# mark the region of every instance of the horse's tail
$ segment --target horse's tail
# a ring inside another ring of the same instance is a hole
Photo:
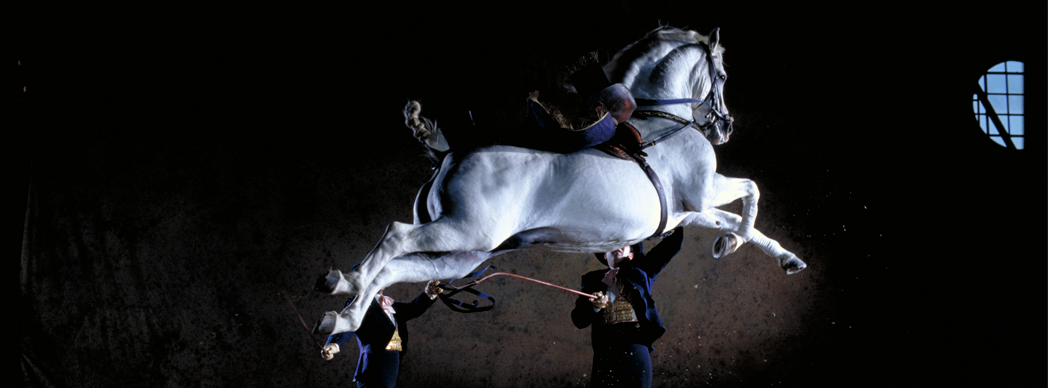
[[[405,107],[403,111],[406,126],[413,131],[414,136],[422,143],[426,146],[429,156],[433,159],[438,159],[437,154],[443,153],[447,152],[450,148],[445,138],[435,122],[420,115],[421,107],[419,101],[410,100]]]

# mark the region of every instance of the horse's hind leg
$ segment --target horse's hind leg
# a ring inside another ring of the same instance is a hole
[[[464,227],[459,223],[444,218],[430,223],[415,225],[396,222],[391,223],[377,245],[365,258],[355,270],[347,273],[332,271],[318,281],[316,286],[321,292],[356,294],[362,296],[349,307],[353,311],[347,314],[355,319],[351,326],[355,330],[367,306],[364,302],[373,297],[377,290],[368,287],[374,282],[375,278],[393,258],[423,252],[460,252],[479,251],[484,252],[493,250],[502,240],[494,240],[491,236],[499,233],[493,228],[485,228],[481,226],[470,228]],[[480,234],[475,231],[485,231]]]
[[[382,268],[393,258],[421,252],[453,252],[490,251],[497,247],[500,242],[511,234],[507,234],[501,239],[496,240],[491,236],[499,232],[482,226],[466,227],[457,222],[440,219],[433,222],[416,225],[397,222],[391,223],[377,245],[365,258],[357,269],[343,275],[331,292],[340,293],[355,293],[366,285],[371,283]]]
[[[419,253],[395,258],[389,261],[376,276],[373,282],[363,289],[356,300],[339,313],[332,311],[326,313],[314,326],[314,333],[328,335],[348,331],[356,331],[361,320],[375,295],[379,291],[393,284],[405,282],[425,282],[435,279],[459,278],[465,276],[489,258],[503,252],[452,252],[450,253]]]
[[[694,213],[685,219],[682,225],[687,226],[694,226],[719,230],[729,232],[715,240],[713,250],[713,257],[719,258],[733,252],[742,244],[741,239],[734,235],[731,231],[737,230],[743,219],[738,215],[718,209],[711,209],[701,213]],[[794,274],[806,268],[806,264],[794,254],[786,250],[776,241],[763,235],[759,230],[752,228],[749,242],[754,244],[766,254],[777,259],[779,266],[789,274]]]

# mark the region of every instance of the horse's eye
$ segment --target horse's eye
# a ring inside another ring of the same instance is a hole
[[[722,74],[718,77],[721,81],[726,80],[726,75]]]

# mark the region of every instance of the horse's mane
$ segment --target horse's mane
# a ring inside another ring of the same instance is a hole
[[[629,69],[629,65],[646,54],[650,50],[667,41],[678,41],[686,44],[703,43],[708,45],[710,41],[708,36],[693,31],[667,26],[660,26],[646,34],[643,38],[627,46],[614,55],[611,61],[613,65],[608,76],[612,82],[623,79]],[[713,54],[722,55],[724,51],[723,45],[718,44],[713,50]]]
[[[647,35],[654,35],[660,40],[666,41],[667,40],[680,41],[688,43],[694,43],[699,42],[709,44],[710,42],[710,37],[691,30],[686,30],[665,26],[655,29]],[[718,44],[714,51],[715,54],[722,54],[724,50],[723,46]]]

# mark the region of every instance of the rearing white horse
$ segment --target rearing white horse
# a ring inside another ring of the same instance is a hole
[[[318,335],[356,330],[375,293],[391,284],[462,277],[491,257],[514,249],[543,249],[566,252],[590,253],[610,251],[652,237],[664,222],[663,232],[679,225],[717,229],[726,233],[714,243],[714,256],[724,256],[748,241],[778,260],[779,266],[791,274],[804,269],[805,263],[754,228],[759,192],[750,179],[729,178],[716,173],[716,161],[712,145],[727,141],[731,119],[722,100],[724,73],[717,29],[708,36],[672,28],[659,28],[619,52],[605,68],[612,81],[625,84],[638,100],[692,99],[689,103],[655,106],[629,120],[646,141],[657,141],[646,149],[648,163],[663,185],[665,205],[649,178],[636,162],[619,159],[592,148],[563,154],[506,146],[494,146],[447,154],[432,180],[417,194],[415,223],[392,222],[378,243],[357,268],[344,274],[336,269],[318,279],[316,289],[333,294],[358,294],[358,298],[340,313],[329,311],[313,328]],[[440,150],[448,147],[435,127],[430,134],[415,134],[430,147]],[[741,198],[743,207],[741,216],[715,208]],[[666,219],[659,217],[665,207]]]

